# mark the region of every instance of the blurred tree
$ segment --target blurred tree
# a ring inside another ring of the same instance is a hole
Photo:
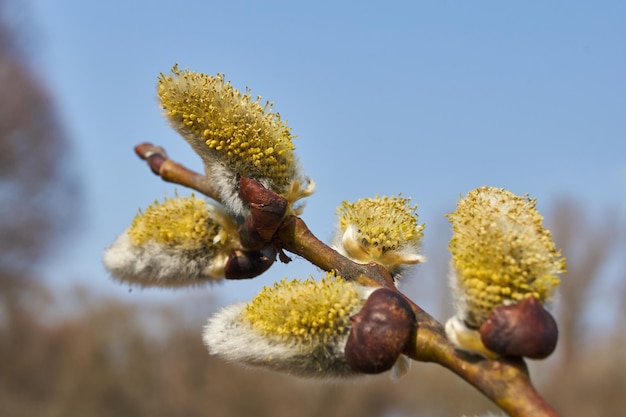
[[[27,63],[26,55],[18,49],[17,35],[12,32],[7,22],[16,13],[0,0],[0,84],[2,88],[0,92],[0,284],[6,289],[12,285],[22,285],[25,277],[31,275],[32,269],[50,247],[53,240],[68,229],[70,216],[75,217],[78,209],[76,181],[69,174],[67,160],[68,142],[49,94]]]
[[[580,307],[590,304],[590,297],[601,283],[603,269],[609,262],[615,252],[620,235],[618,224],[619,216],[615,213],[608,212],[602,218],[602,222],[596,225],[591,223],[577,202],[565,200],[559,200],[554,205],[550,219],[552,233],[557,244],[563,251],[568,260],[568,274],[564,277],[560,288],[559,311],[558,319],[561,338],[559,350],[561,363],[571,363],[584,345],[585,337],[585,330],[584,323],[586,309]]]
[[[555,202],[548,220],[556,242],[568,260],[568,273],[563,277],[557,307],[557,318],[560,333],[559,342],[550,373],[544,382],[546,397],[553,403],[558,404],[563,415],[597,417],[611,415],[622,415],[626,405],[626,357],[623,353],[623,344],[626,339],[626,328],[623,324],[624,305],[626,305],[626,281],[615,275],[609,265],[617,266],[617,274],[624,274],[623,247],[619,245],[626,235],[621,227],[622,218],[617,211],[606,210],[598,221],[592,221],[582,208],[580,203],[566,198]],[[596,312],[589,314],[595,304]]]
[[[44,390],[45,380],[24,372],[45,356],[39,345],[46,336],[39,321],[40,305],[49,300],[46,290],[34,279],[35,267],[60,234],[69,229],[67,220],[78,210],[76,184],[67,171],[67,157],[68,143],[60,124],[50,97],[27,63],[24,46],[14,29],[19,18],[19,3],[0,0],[0,359],[0,415],[26,415],[21,413],[14,413],[2,408],[23,400],[30,401]]]

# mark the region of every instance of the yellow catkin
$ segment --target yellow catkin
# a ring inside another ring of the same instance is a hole
[[[383,254],[388,251],[396,250],[405,246],[413,246],[419,243],[423,235],[424,224],[418,226],[418,217],[416,211],[417,206],[411,206],[409,198],[393,197],[377,197],[360,199],[353,203],[344,201],[338,209],[340,229],[345,230],[351,223],[358,227],[358,238],[363,248],[376,248]]]
[[[294,146],[290,129],[277,113],[272,112],[271,103],[260,104],[260,97],[253,99],[248,92],[242,93],[225,80],[221,73],[214,76],[180,69],[175,65],[170,76],[161,74],[158,80],[158,93],[164,113],[171,123],[190,143],[201,156],[208,155],[231,168],[236,173],[257,179],[264,178],[271,181],[273,190],[281,194],[287,192],[297,172],[296,162],[293,152]]]
[[[226,240],[225,232],[220,225],[213,220],[204,200],[192,196],[190,197],[177,197],[165,200],[161,203],[156,201],[145,210],[136,215],[128,232],[134,244],[140,246],[150,241],[166,246],[175,247],[186,250],[207,249]]]
[[[270,287],[265,287],[246,307],[242,314],[243,319],[250,323],[253,329],[268,337],[285,342],[305,346],[322,345],[348,333],[349,318],[363,302],[354,284],[335,276],[331,273],[327,273],[326,277],[319,281],[311,279],[303,280],[290,280],[284,279]]]
[[[558,275],[565,272],[565,260],[556,249],[550,232],[542,226],[542,217],[536,209],[536,201],[526,196],[520,197],[506,190],[492,187],[481,187],[472,191],[458,202],[456,211],[447,216],[452,224],[453,236],[449,244],[453,265],[458,281],[458,285],[468,309],[466,318],[472,325],[479,326],[496,306],[515,302],[534,295],[542,304],[549,300],[559,281]]]

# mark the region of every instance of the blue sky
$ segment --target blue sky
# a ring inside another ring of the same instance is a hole
[[[335,208],[343,201],[382,194],[410,196],[419,206],[420,220],[427,223],[425,253],[430,257],[444,256],[447,236],[428,236],[428,232],[447,233],[442,215],[453,210],[458,195],[485,183],[537,198],[540,210],[547,211],[556,197],[572,197],[593,213],[599,213],[608,205],[626,210],[626,4],[619,1],[582,2],[420,1],[353,2],[199,1],[182,2],[134,1],[91,2],[63,0],[49,2],[30,0],[30,12],[38,35],[35,62],[52,90],[74,145],[73,160],[82,179],[86,201],[79,231],[55,252],[45,274],[61,286],[76,282],[91,285],[108,294],[134,299],[163,295],[163,291],[132,291],[111,281],[101,265],[102,250],[127,227],[138,209],[174,193],[174,186],[159,181],[133,153],[133,145],[147,140],[165,147],[172,158],[200,170],[200,161],[161,117],[155,90],[156,76],[178,63],[181,67],[208,73],[222,72],[235,86],[271,100],[297,136],[296,149],[305,171],[317,182],[317,191],[308,201],[303,218],[322,240],[332,236]],[[316,270],[300,260],[287,267],[278,266],[253,282],[233,282],[205,290],[226,300],[250,298],[260,287],[285,276],[307,276]]]

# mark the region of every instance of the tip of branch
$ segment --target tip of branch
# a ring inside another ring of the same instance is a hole
[[[163,164],[168,158],[166,153],[164,149],[160,147],[154,145],[150,143],[144,143],[137,145],[134,149],[136,154],[143,160],[147,161],[149,166],[154,174],[160,175],[160,170]]]

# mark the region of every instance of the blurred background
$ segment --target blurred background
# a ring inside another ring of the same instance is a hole
[[[255,280],[224,283],[201,289],[169,291],[131,288],[111,281],[101,264],[102,252],[130,223],[136,212],[156,199],[189,192],[162,182],[133,154],[133,146],[146,140],[166,147],[171,157],[199,171],[201,162],[163,120],[155,96],[156,77],[177,62],[181,67],[208,73],[222,72],[237,87],[271,101],[293,129],[301,164],[318,185],[302,217],[322,240],[332,236],[335,210],[342,200],[401,193],[419,205],[420,220],[427,225],[423,251],[430,261],[407,276],[402,288],[419,304],[442,322],[452,313],[446,283],[450,229],[443,215],[454,210],[457,196],[484,184],[535,197],[557,244],[569,260],[554,310],[562,334],[555,355],[529,365],[539,391],[565,416],[618,416],[626,409],[626,328],[621,319],[626,316],[626,48],[626,5],[619,1],[539,3],[465,2],[284,2],[140,1],[112,2],[0,0],[0,416],[449,416],[472,415],[497,410],[474,389],[441,367],[415,362],[408,375],[396,383],[384,375],[349,384],[302,381],[282,375],[236,367],[208,355],[199,337],[203,323],[219,306],[246,299],[281,277],[320,276],[320,272],[300,259],[275,267]]]

